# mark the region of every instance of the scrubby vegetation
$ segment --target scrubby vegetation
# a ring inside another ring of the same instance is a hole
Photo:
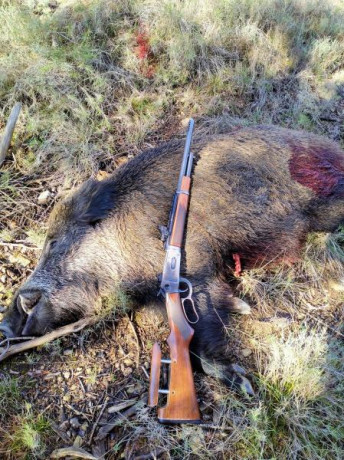
[[[343,142],[344,50],[344,6],[341,0],[190,0],[186,1],[170,0],[0,0],[0,133],[15,102],[20,101],[23,107],[11,148],[0,173],[0,303],[7,306],[17,283],[30,273],[39,252],[47,216],[59,195],[91,175],[109,173],[143,148],[180,134],[183,120],[192,115],[197,121],[196,131],[207,133],[224,131],[240,124],[270,123],[322,133],[339,142]],[[251,400],[227,390],[209,378],[197,380],[206,427],[161,427],[147,407],[138,408],[136,419],[123,419],[107,439],[106,458],[139,458],[149,452],[162,458],[315,459],[343,459],[343,329],[343,231],[333,235],[310,236],[301,261],[290,267],[258,268],[244,274],[237,289],[255,307],[253,317],[236,319],[228,333],[231,354],[248,369],[257,394]],[[91,429],[103,409],[117,398],[128,399],[127,387],[133,384],[132,398],[142,394],[147,384],[139,367],[127,373],[134,366],[114,367],[130,353],[141,346],[140,364],[148,359],[149,349],[156,336],[156,324],[136,317],[139,337],[128,343],[130,333],[120,335],[121,344],[111,339],[113,320],[94,333],[90,331],[33,354],[19,357],[0,368],[0,454],[9,458],[46,458],[50,451],[76,441],[88,450],[97,448]],[[86,439],[71,428],[55,428],[74,416],[88,420]],[[128,319],[123,307],[116,328],[119,332]],[[41,193],[50,191],[47,200],[37,200]],[[72,355],[63,355],[65,348],[73,350]],[[83,392],[77,396],[76,383]]]

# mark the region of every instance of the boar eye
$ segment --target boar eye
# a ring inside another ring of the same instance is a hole
[[[96,228],[100,223],[102,219],[97,219],[90,222],[91,227]]]
[[[57,240],[53,240],[51,241],[50,241],[49,245],[49,249],[53,249],[54,247],[55,245],[56,247]]]

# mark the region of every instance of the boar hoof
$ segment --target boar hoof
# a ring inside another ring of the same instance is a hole
[[[237,374],[242,375],[246,375],[246,373],[245,369],[241,366],[235,363],[234,363],[230,365],[230,370]]]
[[[250,396],[254,396],[255,394],[251,384],[247,378],[242,375],[237,373],[233,373],[233,376],[231,380],[231,385],[234,389],[238,390],[242,393]]]
[[[239,298],[235,297],[230,298],[231,302],[230,308],[231,312],[240,314],[247,315],[251,313],[251,307],[244,301]]]

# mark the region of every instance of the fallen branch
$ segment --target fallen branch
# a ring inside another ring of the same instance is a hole
[[[5,347],[4,351],[0,350],[0,362],[15,354],[28,350],[52,341],[57,338],[71,334],[77,332],[81,330],[87,326],[95,324],[98,320],[98,317],[94,316],[92,317],[85,318],[73,323],[55,330],[44,335],[39,337],[34,338],[25,342]],[[7,341],[8,343],[13,339],[8,339]],[[22,340],[26,340],[23,337]]]
[[[115,427],[122,424],[126,420],[137,413],[137,412],[147,404],[147,395],[143,395],[145,396],[134,405],[122,413],[118,413],[115,417],[111,418],[99,431],[96,437],[97,441],[103,440],[112,430]]]
[[[5,159],[13,134],[15,126],[21,110],[21,103],[16,103],[12,109],[8,120],[2,137],[0,143],[0,167]]]
[[[21,243],[15,243],[0,241],[0,246],[9,247],[18,247],[27,249],[32,250],[41,250],[42,248],[43,247],[38,247],[34,245],[27,244]]]
[[[66,443],[69,444],[71,441],[68,435],[59,428],[56,423],[51,420],[50,421],[50,426],[53,431]]]
[[[136,365],[137,369],[139,367],[140,357],[140,350],[141,352],[140,342],[134,325],[128,314],[128,319],[129,325],[133,333],[136,343],[137,352],[136,357]]]
[[[103,403],[100,411],[96,421],[93,426],[89,439],[88,443],[86,443],[90,446],[92,443],[93,437],[97,426],[103,414],[107,404],[108,400],[109,399],[107,395],[105,395]]]
[[[72,447],[68,447],[54,450],[51,454],[50,457],[52,459],[57,459],[69,457],[82,459],[89,460],[99,460],[99,457],[96,457],[91,454],[83,449],[73,446]]]

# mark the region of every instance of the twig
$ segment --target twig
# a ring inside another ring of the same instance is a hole
[[[202,423],[198,425],[198,426],[203,429],[210,429],[218,431],[225,432],[233,431],[233,428],[231,427],[223,427],[216,425],[204,423]]]
[[[137,348],[136,363],[136,367],[139,367],[140,354],[141,348],[138,336],[135,328],[128,314],[128,319],[130,327],[134,335],[136,342]]]
[[[91,445],[96,428],[103,414],[107,404],[109,397],[106,395],[102,406],[99,414],[94,425],[93,425],[92,429],[88,443],[89,447]]]
[[[166,452],[166,449],[162,448],[149,452],[149,453],[136,456],[135,455],[135,460],[146,460],[155,459],[159,457],[162,454]]]
[[[83,449],[78,447],[72,446],[70,447],[62,448],[54,450],[51,454],[50,457],[52,459],[57,459],[70,457],[88,460],[99,460],[99,457],[96,457],[91,454]]]
[[[120,413],[111,419],[100,429],[96,438],[97,442],[103,440],[113,428],[120,424],[126,419],[130,417],[136,413],[141,408],[148,402],[146,397],[137,402],[136,404],[128,409],[122,413]]]
[[[52,341],[57,338],[73,333],[77,332],[81,330],[87,326],[94,324],[98,321],[98,317],[93,316],[91,317],[84,318],[78,321],[50,332],[40,337],[37,337],[24,343],[21,343],[7,347],[5,351],[0,354],[0,362],[15,354],[28,350]]]
[[[83,393],[86,393],[86,391],[82,381],[80,377],[78,377],[78,380],[82,389]]]
[[[109,407],[108,409],[108,413],[111,414],[118,412],[119,412],[132,406],[137,402],[137,398],[135,399],[123,401],[122,402]]]
[[[35,246],[22,243],[16,243],[6,242],[0,241],[0,246],[11,247],[18,247],[27,249],[32,250],[40,250],[43,248]]]
[[[15,126],[21,110],[21,103],[16,103],[13,107],[6,125],[4,132],[0,142],[0,166],[1,166],[6,156],[13,134]]]
[[[148,381],[149,379],[150,381],[150,377],[147,371],[143,365],[141,367],[144,374]]]
[[[71,405],[67,403],[65,403],[64,406],[71,410],[74,413],[78,416],[80,416],[86,419],[88,420],[86,421],[90,421],[90,416],[87,414],[76,409]]]
[[[71,441],[68,435],[61,430],[54,421],[50,420],[50,425],[52,430],[67,444],[71,442]]]
[[[17,337],[7,338],[0,342],[0,347],[6,343],[6,344],[13,341],[22,341],[35,339],[37,337],[26,336],[22,336],[24,337]]]

